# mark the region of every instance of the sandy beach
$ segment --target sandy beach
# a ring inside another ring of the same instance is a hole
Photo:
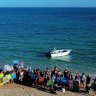
[[[36,88],[26,86],[18,84],[9,84],[1,86],[0,87],[0,96],[91,96],[88,94],[84,93],[80,93],[76,92],[78,93],[74,92],[66,91],[65,93],[58,91],[57,90],[57,94],[52,94],[48,92],[46,92],[39,90]]]

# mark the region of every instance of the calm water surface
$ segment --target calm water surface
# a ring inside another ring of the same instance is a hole
[[[48,67],[52,69],[56,63],[58,65],[60,70],[66,69],[65,68],[74,70],[74,72],[78,71],[82,72],[82,71],[87,73],[96,74],[96,8],[0,8],[0,63],[1,65],[8,64],[12,64],[13,59],[17,59],[24,62],[24,64],[32,67],[33,68],[37,68],[39,67],[44,69],[44,68]],[[52,59],[45,56],[45,53],[54,48],[61,49],[65,48],[68,49],[72,49],[72,51],[69,56],[64,57],[62,58],[58,58]]]

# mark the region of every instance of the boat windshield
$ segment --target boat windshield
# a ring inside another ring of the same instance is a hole
[[[54,50],[50,53],[54,54],[66,52],[66,50]]]
[[[61,51],[64,52],[66,52],[66,50]]]

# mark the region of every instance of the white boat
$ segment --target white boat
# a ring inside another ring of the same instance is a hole
[[[53,57],[57,57],[64,56],[68,55],[71,51],[72,50],[64,49],[58,50],[54,48],[54,50],[50,51],[50,56]]]

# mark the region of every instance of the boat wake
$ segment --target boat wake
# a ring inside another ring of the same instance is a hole
[[[65,55],[67,56],[55,57],[51,58],[54,60],[66,61],[69,62],[71,61],[71,56],[69,55]]]

